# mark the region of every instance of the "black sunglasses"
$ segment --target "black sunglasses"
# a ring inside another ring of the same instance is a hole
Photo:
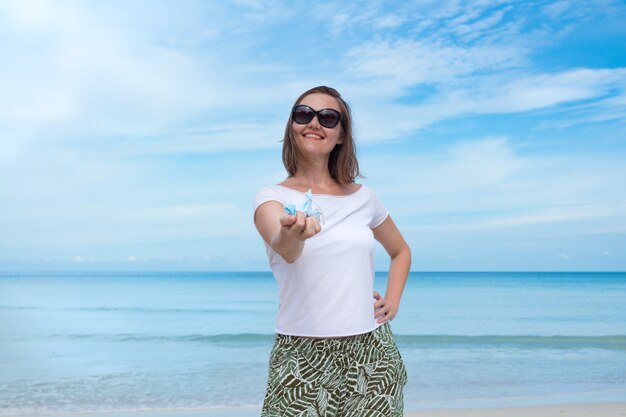
[[[316,115],[321,126],[328,128],[334,128],[339,122],[341,118],[341,114],[337,110],[331,109],[324,109],[317,111],[306,105],[295,105],[292,111],[292,117],[294,122],[298,124],[308,124]]]

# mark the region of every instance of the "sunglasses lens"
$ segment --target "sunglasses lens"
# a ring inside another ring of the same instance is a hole
[[[299,106],[294,107],[292,114],[293,114],[293,119],[296,123],[301,124],[305,124],[310,122],[314,118],[315,114],[314,110],[307,106],[301,105],[297,105]]]
[[[324,109],[318,113],[318,120],[320,124],[324,127],[329,128],[334,128],[338,123],[340,119],[340,113],[334,110],[330,109]]]
[[[300,124],[307,124],[317,115],[320,125],[327,128],[334,128],[339,122],[341,115],[338,111],[331,109],[324,109],[317,112],[310,107],[305,105],[298,105],[293,108],[292,115],[294,122]]]

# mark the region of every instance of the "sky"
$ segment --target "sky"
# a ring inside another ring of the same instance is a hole
[[[337,88],[353,109],[359,163],[366,178],[358,179],[380,197],[412,249],[412,271],[625,271],[626,261],[626,4],[622,1],[340,1],[318,2],[292,1],[6,1],[0,3],[0,270],[269,270],[264,245],[253,224],[252,200],[256,189],[283,181],[287,177],[281,159],[282,136],[291,106],[300,93],[318,84]],[[383,248],[376,244],[376,269],[385,271],[390,261]]]

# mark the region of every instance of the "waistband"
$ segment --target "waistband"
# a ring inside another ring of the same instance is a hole
[[[354,344],[365,344],[373,342],[374,340],[392,338],[393,336],[388,321],[370,332],[356,335],[331,338],[320,338],[299,336],[287,335],[277,333],[275,340],[279,344],[311,345],[320,346],[331,346]]]

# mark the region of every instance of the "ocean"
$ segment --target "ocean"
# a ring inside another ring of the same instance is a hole
[[[277,307],[277,287],[270,272],[135,272],[1,273],[0,278],[0,416],[115,411],[242,408],[255,415],[263,399]],[[399,314],[391,325],[408,371],[409,382],[405,388],[405,409],[476,407],[626,400],[626,273],[565,273],[509,272],[467,273],[410,273]],[[384,294],[386,273],[376,273],[376,289]]]

